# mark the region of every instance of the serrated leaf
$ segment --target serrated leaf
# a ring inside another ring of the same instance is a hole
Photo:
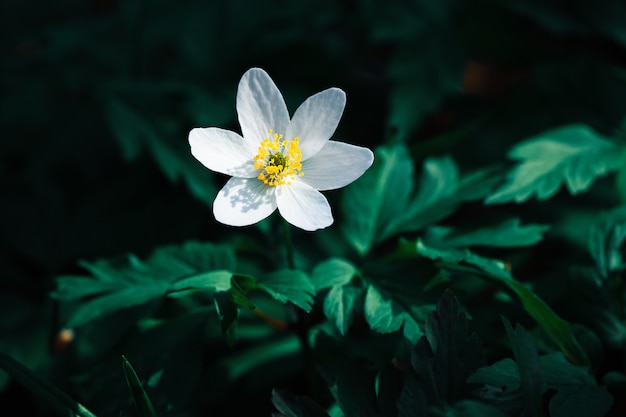
[[[331,258],[315,266],[311,273],[311,281],[317,291],[339,285],[343,285],[349,283],[353,277],[358,272],[355,266],[346,260],[339,258]]]
[[[542,400],[543,386],[541,370],[538,353],[531,336],[521,325],[517,324],[514,330],[508,319],[503,317],[503,321],[516,361],[520,378],[520,387],[525,400],[524,404],[525,412],[534,417],[540,417],[544,415],[542,407]]]
[[[276,388],[272,390],[272,403],[281,414],[282,416],[289,417],[328,417],[328,415],[321,406],[308,397],[304,396],[296,396],[284,390]]]
[[[368,324],[373,331],[383,333],[389,333],[394,332],[402,328],[405,336],[411,343],[415,343],[422,334],[419,321],[417,320],[418,314],[424,314],[424,306],[421,306],[422,311],[414,311],[411,306],[402,306],[398,303],[393,301],[390,297],[385,297],[374,285],[370,285],[367,290],[365,297],[363,308],[363,313]]]
[[[135,408],[139,417],[155,417],[156,413],[152,404],[144,389],[142,384],[134,369],[128,360],[122,354],[122,366],[126,382],[130,390]]]
[[[0,367],[12,377],[53,409],[60,415],[75,417],[96,417],[93,413],[48,381],[43,379],[35,373],[10,357],[0,351]]]
[[[156,249],[145,261],[131,255],[122,260],[114,259],[109,260],[105,259],[90,263],[82,262],[82,266],[90,272],[92,276],[62,276],[57,278],[57,287],[52,296],[61,301],[80,300],[80,304],[72,314],[66,325],[70,327],[80,326],[123,309],[146,304],[154,300],[159,300],[170,291],[177,291],[196,288],[201,290],[222,291],[230,289],[230,278],[232,274],[224,270],[224,266],[230,267],[234,266],[234,255],[230,247],[196,242],[188,242],[180,246],[168,246]]]
[[[441,259],[443,263],[442,267],[455,269],[458,265],[462,271],[479,275],[496,281],[512,291],[519,299],[524,309],[543,329],[546,333],[569,359],[578,364],[589,365],[589,359],[574,337],[570,324],[561,318],[538,296],[530,289],[515,279],[506,268],[505,264],[500,261],[479,256],[466,249],[451,249],[443,250],[427,247],[419,238],[416,245],[417,253],[434,260]],[[465,269],[464,264],[470,266]]]
[[[482,344],[475,334],[469,334],[466,315],[459,308],[458,302],[450,290],[446,290],[437,304],[437,308],[428,318],[425,328],[425,334],[414,347],[411,354],[411,364],[413,371],[408,377],[407,382],[398,402],[398,407],[402,416],[413,416],[424,415],[424,410],[451,404],[462,398],[467,390],[466,379],[485,363],[482,354]]]
[[[598,177],[620,168],[624,162],[624,150],[614,142],[602,136],[586,125],[573,124],[550,130],[517,145],[509,152],[509,157],[520,161],[518,165],[509,172],[506,183],[485,199],[485,204],[505,203],[512,202],[521,203],[535,196],[541,201],[552,197],[564,184],[572,195],[586,191]]]
[[[347,285],[334,285],[326,296],[323,307],[325,316],[334,323],[341,334],[346,335],[352,323],[354,314],[354,309],[357,298],[363,293],[362,289]]]
[[[542,240],[544,234],[549,228],[549,226],[533,224],[525,225],[521,225],[520,219],[514,218],[505,221],[495,226],[482,228],[470,231],[458,230],[452,227],[438,226],[434,226],[427,229],[423,237],[424,241],[430,246],[446,248],[457,247],[482,246],[501,247],[511,247],[530,246]]]
[[[315,288],[307,274],[302,271],[285,269],[276,271],[265,275],[258,280],[258,284],[277,300],[283,303],[290,302],[308,312],[311,310],[314,300],[314,296],[316,293]]]

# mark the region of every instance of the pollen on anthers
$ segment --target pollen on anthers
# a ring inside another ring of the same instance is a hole
[[[299,137],[294,137],[293,140],[283,140],[283,134],[274,133],[270,128],[268,137],[264,138],[259,147],[257,155],[254,158],[254,168],[262,170],[257,177],[260,180],[265,184],[271,186],[286,185],[290,185],[296,176],[303,176],[301,160],[301,152],[299,146]]]

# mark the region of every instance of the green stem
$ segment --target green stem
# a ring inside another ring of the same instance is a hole
[[[294,270],[296,269],[295,264],[294,252],[293,248],[293,244],[291,236],[291,232],[289,224],[284,220],[282,220],[285,240],[285,244],[287,259],[288,268]]]
[[[309,389],[309,394],[313,399],[317,399],[319,394],[316,381],[315,360],[314,362],[313,352],[309,343],[309,321],[306,312],[291,303],[286,304],[290,310],[291,316],[295,318],[295,322],[291,324],[298,337],[301,347],[302,357],[305,375]],[[287,262],[288,268],[294,270],[296,269],[293,243],[291,235],[290,225],[283,219],[283,224]]]

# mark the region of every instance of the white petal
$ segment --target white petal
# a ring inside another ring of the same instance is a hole
[[[192,155],[197,159],[206,167],[214,171],[237,177],[250,178],[258,176],[258,170],[254,168],[253,158],[257,150],[236,133],[227,130],[211,127],[213,128],[195,128],[190,131],[189,140]]]
[[[333,223],[333,219],[329,203],[325,197],[320,193],[306,184],[299,181],[295,181],[290,185],[285,185],[277,187],[276,196],[279,212],[283,218],[293,225],[307,231],[312,231],[328,227]]]
[[[257,68],[252,68],[243,75],[239,83],[236,102],[238,117],[244,138],[257,144],[267,137],[270,129],[280,134],[284,133],[289,123],[289,114],[282,95],[270,77],[264,70]]]
[[[321,149],[331,137],[335,131],[337,127],[345,106],[346,100],[345,94],[341,89],[335,88],[330,88],[314,95],[310,97],[302,103],[296,111],[285,133],[286,139],[300,138],[300,146],[303,161],[311,157]]]
[[[231,178],[219,192],[213,204],[213,210],[216,220],[222,223],[233,226],[244,226],[256,223],[264,219],[273,213],[277,206],[274,190],[255,178],[254,179],[242,178]]]
[[[349,184],[358,178],[372,165],[374,158],[373,152],[366,148],[335,141],[328,141],[326,145],[317,153],[311,158],[302,163],[302,171],[305,175],[299,178],[299,180],[318,190],[330,190],[340,188]]]

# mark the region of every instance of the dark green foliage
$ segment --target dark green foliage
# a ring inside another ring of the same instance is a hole
[[[626,4],[622,1],[486,0],[312,1],[118,1],[112,0],[36,2],[9,0],[2,7],[0,186],[0,412],[42,417],[65,415],[90,417],[271,415],[296,417],[335,416],[617,417],[624,414],[626,393]],[[372,149],[376,160],[360,179],[342,189],[324,191],[336,222],[329,228],[313,233],[284,229],[278,212],[251,227],[229,227],[214,221],[212,201],[228,177],[210,172],[190,154],[188,135],[191,128],[211,126],[240,131],[234,101],[240,76],[251,67],[263,67],[278,85],[292,114],[304,99],[331,86],[345,90],[348,102],[333,139]]]
[[[401,416],[416,416],[427,415],[430,409],[444,408],[465,397],[467,389],[465,381],[475,370],[484,365],[484,360],[481,350],[481,343],[475,333],[469,334],[466,314],[459,309],[458,303],[451,291],[447,290],[437,304],[437,308],[428,318],[425,325],[425,336],[421,338],[413,349],[411,355],[411,366],[413,371],[408,374],[398,405]]]

